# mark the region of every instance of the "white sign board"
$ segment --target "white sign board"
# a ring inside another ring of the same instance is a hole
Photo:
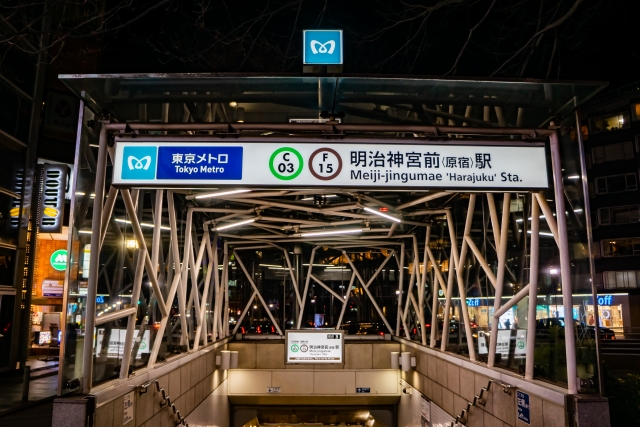
[[[344,335],[342,331],[328,330],[320,330],[316,331],[310,330],[308,331],[286,331],[286,339],[285,344],[287,349],[286,356],[286,363],[297,364],[321,364],[325,363],[330,364],[339,364],[343,363],[344,346]]]
[[[111,329],[110,335],[108,340],[107,357],[111,358],[116,357],[122,357],[124,351],[126,336],[126,329]],[[147,330],[143,333],[142,338],[137,351],[136,358],[141,358],[143,353],[150,353],[150,331]],[[100,354],[102,351],[104,339],[105,329],[97,329],[96,354]],[[138,331],[136,328],[133,333],[134,346],[138,335]]]
[[[123,426],[130,422],[134,419],[134,392],[129,393],[124,395],[124,399],[123,410],[124,408],[123,417]]]
[[[479,354],[483,355],[484,354],[488,354],[488,349],[485,334],[483,331],[479,331],[478,334],[478,350]]]
[[[502,354],[503,358],[508,357],[509,353],[510,345],[511,334],[511,330],[498,330],[497,340],[496,353],[498,354]]]
[[[548,188],[546,149],[543,143],[464,142],[449,141],[440,143],[421,144],[362,142],[345,141],[316,143],[288,141],[284,142],[217,142],[201,143],[167,142],[116,142],[113,184],[131,186],[153,186],[190,187],[220,185],[272,187],[285,187],[396,188],[494,190],[527,190]]]
[[[524,358],[526,355],[527,330],[523,329],[518,329],[516,333],[516,338],[515,351],[514,353],[516,358]]]

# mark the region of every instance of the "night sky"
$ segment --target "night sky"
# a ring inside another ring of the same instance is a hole
[[[205,11],[194,1],[168,2],[166,6],[144,16],[135,23],[92,42],[99,44],[102,56],[99,67],[101,72],[302,72],[301,48],[302,29],[337,28],[344,30],[345,48],[344,73],[479,76],[595,80],[609,80],[612,87],[640,80],[636,64],[640,57],[640,49],[636,30],[637,2],[632,0],[598,1],[563,0],[558,2],[487,0],[468,1],[460,0],[428,1],[313,1],[228,1],[212,2]],[[542,38],[531,36],[562,18],[577,3],[576,11],[556,27],[542,33]],[[470,30],[486,15],[481,25],[475,30],[454,71],[452,67],[469,35]],[[134,11],[120,18],[135,16],[138,12]]]

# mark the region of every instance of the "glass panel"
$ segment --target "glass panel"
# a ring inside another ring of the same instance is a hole
[[[637,273],[636,271],[628,271],[627,274],[627,284],[626,282],[627,287],[635,288],[636,286],[637,281],[636,277]]]
[[[590,128],[591,133],[598,133],[602,132],[613,131],[629,127],[629,116],[627,112],[597,117],[593,118],[589,120]]]
[[[635,121],[639,119],[640,117],[640,103],[636,103],[631,105],[632,119]]]
[[[614,176],[606,177],[607,187],[607,192],[612,193],[626,191],[627,189],[627,181],[625,175],[618,175]]]
[[[637,189],[637,179],[635,174],[627,174],[626,176],[627,188],[625,189],[629,190],[633,190]]]
[[[625,277],[625,273],[623,272],[616,272],[615,275],[616,276],[615,281],[615,287],[622,288],[620,287],[625,287],[625,281],[626,283]]]
[[[622,146],[621,144],[614,144],[610,145],[604,146],[605,161],[616,161],[624,158]]]
[[[599,194],[603,194],[607,193],[607,179],[605,178],[596,178],[596,193]]]
[[[624,142],[623,144],[624,158],[627,159],[632,159],[634,158],[634,154],[633,143],[629,141],[630,142]]]
[[[617,208],[609,208],[610,215],[612,219],[611,223],[616,224],[622,224],[629,223],[629,207],[619,207]]]
[[[598,210],[598,212],[599,224],[603,225],[607,225],[611,223],[610,214],[610,209],[608,208],[602,208]]]
[[[616,272],[605,272],[605,284],[607,288],[615,288],[616,286]]]
[[[600,147],[594,147],[592,148],[593,162],[595,164],[603,163],[605,158],[604,155],[604,149],[601,145]]]

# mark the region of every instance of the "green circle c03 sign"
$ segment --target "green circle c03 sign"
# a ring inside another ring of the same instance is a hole
[[[290,147],[282,147],[273,152],[269,160],[269,167],[272,174],[277,178],[281,180],[291,180],[299,176],[303,169],[304,163],[302,155],[296,150]]]
[[[293,344],[291,347],[291,351],[294,352],[298,352],[299,350],[299,348],[297,344]]]
[[[50,263],[53,268],[58,271],[65,271],[67,266],[68,252],[64,249],[60,249],[55,251],[51,254]]]

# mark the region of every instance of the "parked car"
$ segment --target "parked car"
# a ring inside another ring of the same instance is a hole
[[[361,323],[348,321],[342,324],[340,329],[344,330],[346,335],[382,335],[389,334],[388,329],[384,323],[372,322],[365,322]]]
[[[536,336],[541,335],[552,327],[558,327],[562,328],[559,334],[564,334],[564,329],[565,325],[564,318],[544,318],[536,320]],[[582,337],[586,337],[590,339],[595,339],[595,327],[586,325],[585,323],[574,319],[574,323],[578,336]],[[599,329],[600,339],[612,340],[616,339],[614,331],[608,328],[600,326]],[[540,330],[543,333],[539,333]]]
[[[459,330],[461,326],[459,321],[455,319],[450,319],[448,336],[449,340],[458,340]],[[437,342],[439,342],[441,338],[443,328],[444,320],[439,318],[437,327],[436,338]],[[412,340],[420,340],[421,338],[420,331],[415,326],[410,333]],[[431,322],[425,324],[425,332],[428,342],[431,335]],[[478,329],[478,326],[475,322],[471,321],[471,330],[472,334],[476,333]]]

